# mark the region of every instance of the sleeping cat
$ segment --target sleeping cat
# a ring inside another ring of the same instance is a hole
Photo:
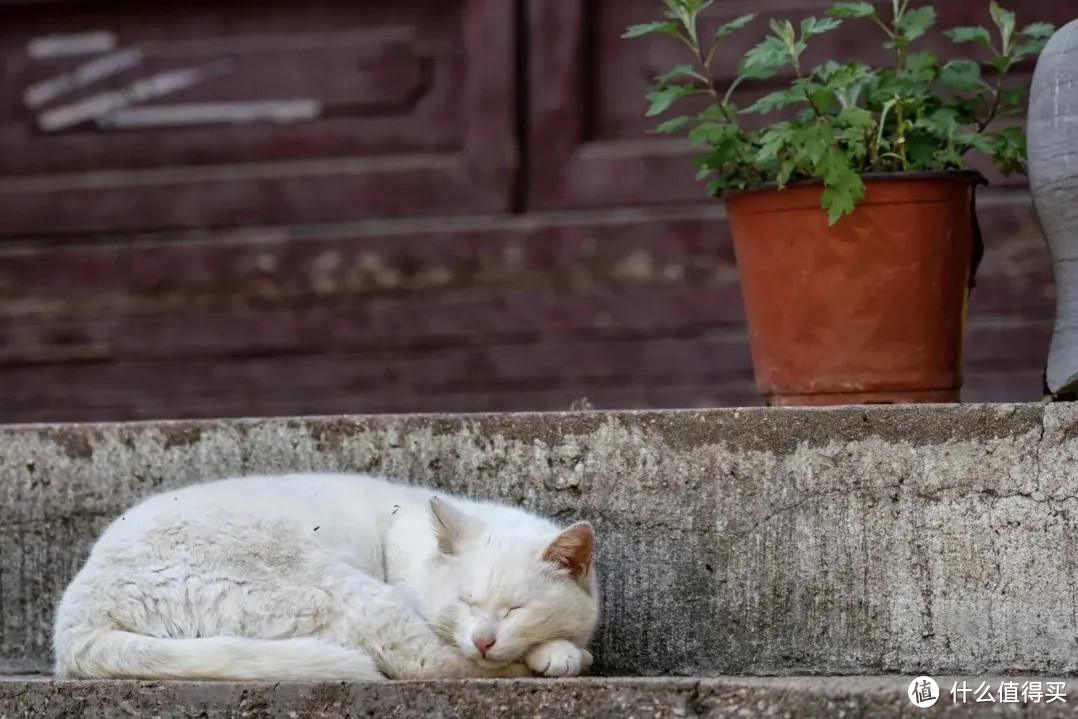
[[[592,658],[585,648],[598,619],[598,590],[592,558],[594,537],[591,525],[583,521],[564,529],[517,508],[450,497],[364,475],[303,474],[219,480],[153,496],[112,522],[94,546],[87,561],[66,590],[57,609],[53,638],[58,677],[240,680],[369,680],[480,676],[573,676],[587,670]]]

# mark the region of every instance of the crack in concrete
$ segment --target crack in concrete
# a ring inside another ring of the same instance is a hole
[[[808,493],[791,503],[772,509],[745,528],[726,532],[726,536],[731,540],[741,539],[754,533],[763,526],[784,515],[794,511],[813,501],[831,496],[857,494],[879,500],[886,499],[888,494],[897,490],[901,492],[904,488],[903,483],[894,483],[871,488],[866,492],[864,486],[844,487]],[[1078,495],[1038,496],[1038,492],[1015,492],[1001,495],[991,488],[979,487],[966,483],[939,486],[932,490],[906,490],[904,493],[907,497],[929,501],[940,501],[946,493],[957,490],[966,492],[968,496],[981,495],[989,498],[995,503],[1006,500],[1024,499],[1037,504],[1065,503],[1071,501],[1078,501]]]
[[[838,489],[826,490],[819,492],[812,492],[807,494],[791,504],[777,508],[756,520],[748,527],[744,529],[726,533],[730,540],[735,540],[743,538],[752,534],[763,525],[779,517],[796,510],[813,500],[837,494],[848,494],[847,487]]]
[[[1048,409],[1046,408],[1040,412],[1038,437],[1036,441],[1033,455],[1034,469],[1034,483],[1035,491],[1039,492],[1042,486],[1042,457],[1044,441],[1047,429],[1046,424]]]

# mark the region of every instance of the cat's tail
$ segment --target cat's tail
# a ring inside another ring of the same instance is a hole
[[[342,647],[318,638],[252,639],[239,637],[179,638],[157,638],[114,629],[96,629],[57,644],[56,675],[62,678],[173,679],[182,680],[283,681],[375,681],[386,679],[368,653],[362,649]]]

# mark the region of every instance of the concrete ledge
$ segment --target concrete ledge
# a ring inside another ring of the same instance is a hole
[[[93,425],[0,427],[0,672],[48,671],[51,607],[101,527],[135,499],[161,489],[226,475],[302,470],[367,471],[405,478],[482,497],[507,498],[563,519],[591,518],[597,526],[606,618],[596,641],[597,672],[606,675],[1009,673],[1073,674],[1078,668],[1078,442],[1078,411],[1065,405],[986,405],[817,409],[775,409],[522,415],[361,417]]]
[[[380,717],[557,717],[621,719],[628,717],[705,717],[709,719],[763,717],[856,717],[868,719],[944,714],[949,717],[1013,715],[1021,710],[1023,718],[1078,716],[1073,696],[1065,703],[976,703],[974,697],[956,703],[950,695],[951,679],[937,677],[942,695],[930,710],[912,706],[907,693],[910,677],[800,678],[757,679],[611,679],[408,682],[377,684],[247,684],[184,682],[56,682],[44,680],[0,680],[0,715],[10,717],[152,717],[159,719],[199,717],[265,719]],[[973,688],[987,680],[996,699],[1000,678],[966,679]]]

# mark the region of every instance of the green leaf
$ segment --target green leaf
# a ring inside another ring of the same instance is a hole
[[[700,169],[698,176],[702,179],[715,172],[721,181],[727,186],[753,175],[756,171],[746,153],[746,142],[738,127],[729,123],[704,122],[690,133],[690,141],[694,147],[706,146],[706,153],[694,157],[694,162]]]
[[[1012,126],[1003,129],[993,140],[991,148],[988,152],[992,156],[994,166],[1002,173],[1006,175],[1017,173],[1027,174],[1027,157],[1026,134],[1022,126]]]
[[[661,134],[672,134],[680,130],[696,119],[691,116],[679,116],[665,121],[654,128],[651,132]]]
[[[776,175],[776,182],[779,187],[785,187],[789,182],[793,174],[797,168],[796,163],[792,161],[785,161],[780,163],[780,168]]]
[[[833,17],[848,18],[867,18],[875,15],[875,9],[871,3],[867,2],[838,2],[833,4],[831,8],[826,11],[826,14]]]
[[[945,31],[944,34],[955,43],[962,43],[975,42],[983,45],[988,48],[992,47],[991,37],[989,33],[985,28],[979,27],[957,27]]]
[[[869,138],[875,134],[875,117],[873,113],[862,108],[848,107],[839,112],[835,119],[835,124],[838,129],[837,136],[840,141],[839,146],[846,147],[852,159],[860,168],[867,158],[869,150]]]
[[[1025,96],[1028,91],[1028,87],[1023,86],[1018,88],[1008,89],[1001,91],[1000,95],[1003,106],[1014,105],[1019,105],[1023,104]]]
[[[791,22],[787,20],[782,20],[772,19],[769,25],[774,36],[784,41],[785,45],[790,46],[796,38],[794,28]]]
[[[940,167],[944,169],[961,167],[963,163],[963,156],[958,151],[951,147],[945,147],[938,150],[933,157],[935,163]]]
[[[931,113],[921,117],[915,122],[915,127],[924,130],[942,140],[952,138],[959,126],[958,113],[954,108],[939,108]]]
[[[912,129],[905,136],[905,150],[908,169],[913,170],[926,169],[930,168],[942,143],[939,138],[928,132]]]
[[[1004,74],[1009,71],[1016,61],[1012,54],[1005,54],[992,59],[988,64],[995,68],[999,73]]]
[[[919,82],[930,82],[935,76],[938,65],[938,56],[932,51],[927,49],[916,53],[912,53],[907,56],[906,67],[907,72]]]
[[[739,65],[739,77],[762,79],[772,77],[777,68],[787,65],[790,61],[788,49],[782,40],[774,36],[769,36],[748,51],[742,59]]]
[[[834,147],[835,135],[834,128],[828,124],[815,124],[808,127],[796,129],[791,135],[791,141],[795,148],[795,158],[806,167],[807,172],[816,176],[823,176],[827,169],[819,167],[823,161],[827,152]]]
[[[1054,34],[1055,28],[1051,23],[1043,22],[1037,22],[1029,25],[1023,29],[1020,34],[1027,37],[1043,39],[1048,39]]]
[[[785,88],[762,96],[753,104],[743,109],[740,113],[754,113],[765,114],[795,104],[807,102],[804,92],[799,88]]]
[[[972,124],[979,121],[980,114],[983,110],[984,98],[980,95],[976,95],[969,97],[958,95],[949,96],[944,99],[944,108],[954,113],[957,121],[960,125]]]
[[[790,139],[790,124],[785,122],[776,124],[761,134],[760,139],[760,148],[755,157],[755,161],[759,164],[765,164],[777,160],[779,154]]]
[[[990,14],[994,23],[1000,31],[1004,41],[1004,49],[1009,48],[1016,26],[1016,20],[1014,12],[1001,8],[995,0],[991,0],[990,5]]]
[[[835,118],[836,124],[847,127],[858,128],[867,128],[872,127],[875,123],[875,117],[873,113],[868,110],[857,107],[848,107],[841,110]]]
[[[680,36],[678,26],[675,22],[663,21],[648,22],[650,23],[639,24],[628,27],[621,37],[625,39],[629,39],[641,37],[653,34],[663,34],[675,36]]]
[[[987,153],[992,153],[994,144],[991,138],[983,134],[977,133],[958,133],[955,137],[955,141],[960,144],[968,146],[970,148],[980,150]]]
[[[825,92],[829,93],[837,100],[840,107],[848,107],[858,104],[866,86],[874,82],[875,74],[873,70],[863,63],[854,62],[842,64],[834,61],[830,61],[814,69],[812,75],[819,78]]]
[[[1040,54],[1047,42],[1045,39],[1032,39],[1017,44],[1013,50],[1011,55],[1014,61],[1020,60],[1028,56]]]
[[[833,18],[828,18],[818,19],[814,17],[808,17],[803,20],[801,24],[801,36],[802,40],[806,39],[810,37],[828,32],[837,28],[841,25],[841,20]]]
[[[660,86],[666,86],[673,80],[686,78],[707,82],[706,78],[689,65],[678,65],[668,72],[656,77],[655,80]]]
[[[715,34],[715,41],[720,41],[742,28],[758,16],[754,13],[740,16],[731,21],[724,24],[719,27]]]
[[[664,0],[668,10],[665,14],[666,17],[678,20],[678,22],[687,27],[693,26],[695,23],[696,16],[703,7],[711,4],[712,0]]]
[[[943,66],[939,79],[941,84],[951,89],[966,92],[974,90],[984,86],[981,76],[981,69],[979,64],[970,60],[952,60]]]
[[[907,11],[901,17],[895,25],[910,42],[922,36],[935,24],[936,14],[935,9],[931,6],[924,6]]]
[[[673,86],[654,90],[648,93],[646,97],[651,103],[646,113],[646,117],[652,117],[660,114],[666,111],[676,100],[696,93],[697,91],[692,85],[683,85],[681,86]]]
[[[843,215],[852,213],[857,203],[864,197],[864,186],[860,177],[851,167],[850,159],[841,150],[831,147],[821,162],[823,171],[822,175],[825,186],[821,199],[821,205],[827,210],[829,224],[834,225]]]
[[[803,93],[811,99],[810,105],[815,107],[819,112],[825,116],[832,115],[835,111],[837,97],[832,88],[826,88],[806,78],[795,80],[794,86],[802,90]],[[839,103],[836,106],[840,108],[843,104]]]
[[[690,146],[695,147],[706,145],[713,147],[725,147],[738,137],[738,128],[730,123],[720,122],[702,122],[690,132],[688,137]]]
[[[829,224],[834,226],[843,215],[853,213],[857,203],[863,198],[864,191],[863,183],[860,177],[852,171],[840,181],[826,185],[821,197],[821,206],[827,210]]]

